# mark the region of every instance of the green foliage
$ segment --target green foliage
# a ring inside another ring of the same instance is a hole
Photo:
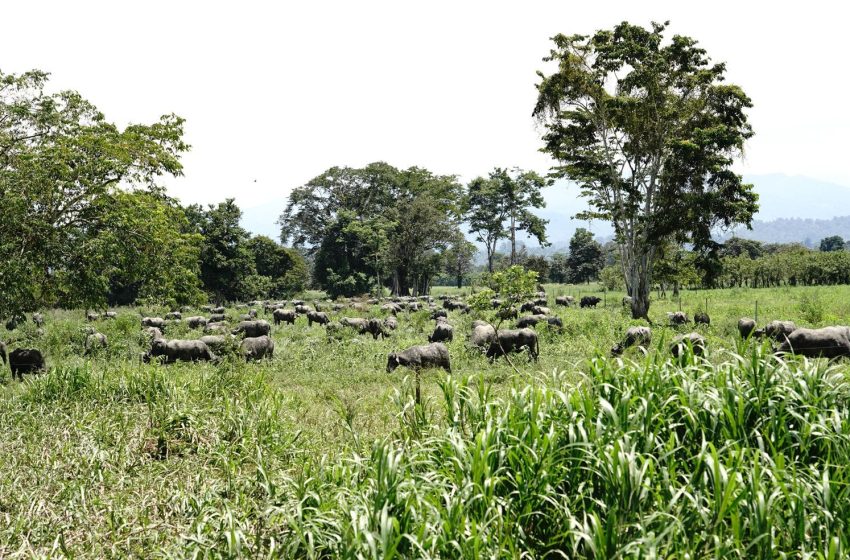
[[[73,90],[51,93],[45,90],[48,79],[47,73],[33,71],[18,75],[0,73],[0,256],[0,316],[20,315],[23,311],[47,305],[103,306],[110,288],[109,279],[102,271],[110,266],[107,257],[126,258],[126,255],[104,255],[102,251],[92,250],[93,238],[104,231],[104,223],[115,217],[103,215],[110,209],[109,198],[120,194],[119,186],[146,187],[156,193],[155,181],[163,174],[180,175],[183,171],[178,157],[189,148],[183,141],[183,120],[175,115],[166,115],[152,125],[131,124],[122,130],[112,123],[89,102]]]
[[[840,236],[833,236],[827,237],[821,240],[819,246],[819,250],[825,252],[837,251],[841,251],[845,250],[845,243],[844,239]]]
[[[258,277],[248,276],[243,282],[242,294],[245,299],[287,298],[306,289],[307,273],[307,265],[302,256],[296,251],[282,246],[266,236],[256,236],[247,241],[247,247],[253,256],[255,269]]]
[[[320,287],[335,293],[365,293],[369,288],[369,278],[382,285],[387,280],[396,294],[426,293],[432,278],[444,267],[440,255],[457,233],[460,192],[461,188],[454,176],[440,176],[415,166],[401,171],[385,163],[374,163],[360,169],[334,167],[292,192],[280,220],[283,241],[291,240],[296,248],[302,248],[315,257],[314,279]]]
[[[488,286],[488,290],[483,290],[470,297],[469,302],[474,309],[482,310],[491,308],[491,300],[495,295],[503,300],[502,308],[507,309],[533,296],[537,292],[538,274],[533,270],[527,270],[519,265],[514,265],[502,271],[498,271],[484,276],[482,280]]]
[[[618,265],[614,265],[612,266],[606,266],[600,271],[599,278],[606,290],[611,291],[625,291],[625,285],[623,277],[622,268]]]
[[[569,270],[568,282],[573,283],[588,282],[597,278],[603,266],[603,254],[601,244],[595,240],[591,232],[583,228],[578,228],[571,239],[569,246],[569,255],[567,259]]]
[[[451,243],[443,255],[445,262],[445,272],[455,278],[457,287],[462,288],[463,280],[467,278],[472,271],[473,265],[473,259],[477,251],[476,245],[466,240],[459,230],[456,235],[451,241]]]
[[[540,190],[546,185],[546,181],[535,172],[515,168],[510,171],[496,167],[487,178],[479,177],[471,181],[467,188],[463,204],[464,217],[470,225],[470,232],[476,235],[477,240],[485,244],[488,260],[488,272],[494,272],[494,258],[498,241],[505,238],[509,239],[511,243],[510,265],[518,264],[516,249],[516,232],[523,231],[536,238],[542,247],[548,245],[545,233],[546,220],[540,218],[531,212],[530,208],[541,208],[546,205]]]
[[[730,170],[734,159],[742,151],[745,140],[754,135],[745,114],[752,103],[739,86],[724,83],[725,64],[713,64],[694,39],[678,35],[664,42],[665,24],[655,24],[649,29],[623,22],[610,30],[601,30],[590,36],[554,36],[554,47],[544,60],[556,67],[550,75],[539,72],[538,98],[534,113],[547,126],[543,149],[559,162],[552,173],[578,182],[591,208],[580,217],[608,220],[612,223],[626,274],[626,283],[632,296],[633,317],[647,316],[653,266],[658,247],[667,241],[690,242],[700,249],[711,244],[711,231],[717,224],[750,223],[757,208],[757,194]]]
[[[190,210],[194,216],[192,220],[203,238],[200,260],[201,277],[204,287],[217,302],[245,300],[251,299],[252,294],[245,291],[245,280],[256,274],[255,257],[249,244],[249,234],[239,224],[242,212],[232,198],[216,205],[208,205],[207,210],[195,204]],[[259,285],[252,281],[249,291],[253,290]]]
[[[549,276],[549,281],[556,283],[565,283],[569,282],[570,272],[568,261],[568,255],[559,252],[552,255],[550,259]]]

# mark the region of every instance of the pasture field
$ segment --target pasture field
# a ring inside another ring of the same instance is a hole
[[[5,366],[0,374],[0,558],[58,557],[365,558],[759,557],[843,558],[850,554],[850,387],[847,364],[797,358],[776,359],[765,345],[737,338],[737,318],[758,314],[759,323],[788,318],[803,326],[850,324],[850,286],[690,291],[652,303],[653,344],[646,355],[634,348],[615,360],[607,352],[633,321],[620,303],[623,294],[607,293],[599,309],[557,308],[554,296],[594,294],[597,286],[548,286],[549,307],[564,321],[563,333],[539,327],[541,357],[535,364],[522,353],[492,364],[466,344],[476,314],[449,313],[456,337],[449,344],[453,373],[427,369],[422,375],[423,407],[414,407],[411,371],[386,372],[387,353],[425,342],[433,327],[427,311],[399,314],[399,329],[384,341],[345,330],[330,337],[323,326],[308,327],[305,318],[273,328],[275,358],[250,364],[232,355],[217,364],[143,364],[138,358],[148,345],[139,327],[140,314],[164,316],[163,309],[118,309],[118,319],[93,323],[109,340],[109,349],[83,359],[83,311],[48,311],[41,336],[31,322],[0,336],[10,347],[36,345],[47,354],[48,372],[17,383]],[[664,326],[665,312],[681,309],[689,314],[707,309],[713,324],[698,329],[708,338],[708,356],[675,363],[669,359],[668,342],[678,331]],[[168,328],[167,338],[200,337],[179,323]],[[435,293],[463,294],[468,291],[437,287]]]

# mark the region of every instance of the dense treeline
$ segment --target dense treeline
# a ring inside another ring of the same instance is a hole
[[[208,296],[217,300],[278,295],[303,289],[306,267],[300,255],[267,239],[251,239],[238,225],[240,211],[231,200],[208,210],[196,207],[183,208],[157,185],[163,175],[181,176],[180,155],[190,148],[183,140],[183,118],[167,114],[151,125],[132,124],[122,129],[107,120],[97,108],[74,91],[45,92],[48,75],[37,71],[17,75],[0,73],[0,317],[13,317],[41,307],[75,307],[96,308],[142,300],[174,306],[199,302]]]

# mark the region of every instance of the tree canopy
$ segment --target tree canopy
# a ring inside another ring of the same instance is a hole
[[[544,207],[545,203],[540,190],[547,185],[545,180],[537,173],[516,168],[510,171],[496,167],[487,178],[479,177],[472,180],[467,187],[463,205],[464,218],[470,223],[470,232],[476,235],[477,240],[485,244],[488,262],[488,269],[492,274],[494,267],[494,257],[499,240],[508,238],[511,246],[510,265],[518,264],[516,233],[521,230],[536,238],[542,246],[548,245],[545,229],[547,221],[532,213],[530,209]]]
[[[544,60],[555,67],[549,75],[539,71],[538,98],[533,113],[546,127],[543,150],[558,161],[552,175],[571,179],[578,183],[591,208],[580,217],[603,219],[612,222],[621,256],[626,284],[632,296],[632,316],[647,317],[654,259],[660,245],[668,240],[693,243],[697,248],[711,246],[711,231],[719,225],[750,224],[757,207],[757,194],[730,169],[735,157],[742,152],[745,140],[754,135],[745,112],[753,104],[741,88],[724,82],[725,64],[714,64],[693,38],[676,35],[664,42],[665,24],[654,23],[650,30],[624,22],[609,30],[601,30],[592,35],[553,36],[554,47]]]
[[[92,240],[103,234],[104,227],[114,216],[107,215],[113,207],[105,201],[127,190],[137,188],[157,192],[156,181],[162,175],[181,175],[182,169],[179,158],[189,147],[183,140],[183,120],[175,115],[167,115],[151,125],[132,124],[122,129],[112,123],[91,103],[75,91],[47,92],[48,74],[37,70],[17,75],[0,73],[0,256],[0,315],[14,316],[43,305],[105,306],[109,288],[109,280],[97,271],[105,254],[91,250]],[[153,199],[123,199],[118,203],[156,205]]]
[[[377,283],[390,286],[395,294],[425,293],[429,289],[431,279],[443,269],[442,251],[448,247],[458,230],[461,187],[454,176],[442,176],[417,167],[400,170],[379,161],[360,169],[334,167],[292,191],[286,208],[280,218],[282,240],[302,248],[314,258],[313,277],[317,284],[334,296],[364,293]]]

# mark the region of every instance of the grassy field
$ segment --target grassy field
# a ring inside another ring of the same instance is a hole
[[[805,327],[850,323],[850,287],[797,288],[682,292],[681,299],[657,299],[649,314],[661,326],[668,310],[709,311],[713,325],[701,329],[708,339],[709,355],[681,365],[668,360],[667,343],[676,330],[656,325],[651,352],[628,351],[622,360],[608,358],[608,351],[633,321],[620,303],[623,294],[595,292],[592,286],[547,286],[551,308],[565,321],[562,334],[539,329],[541,356],[537,364],[520,355],[492,364],[466,344],[472,315],[449,314],[457,336],[449,345],[454,374],[432,371],[423,374],[424,406],[413,407],[410,371],[385,372],[387,353],[423,342],[433,326],[426,311],[399,315],[400,329],[384,341],[349,333],[332,337],[304,320],[274,328],[275,359],[249,365],[234,357],[217,364],[143,365],[138,358],[147,345],[139,330],[139,310],[121,309],[117,320],[96,322],[111,347],[90,359],[82,358],[84,320],[82,311],[50,311],[41,337],[30,323],[2,337],[11,346],[36,345],[47,353],[49,372],[21,383],[10,381],[6,367],[0,379],[0,558],[43,556],[106,557],[344,557],[348,558],[683,557],[845,557],[850,549],[850,391],[845,363],[775,359],[761,345],[740,342],[736,329],[737,318],[790,319]],[[605,296],[599,309],[554,308],[556,294]],[[199,337],[177,324],[168,330],[168,338]]]

